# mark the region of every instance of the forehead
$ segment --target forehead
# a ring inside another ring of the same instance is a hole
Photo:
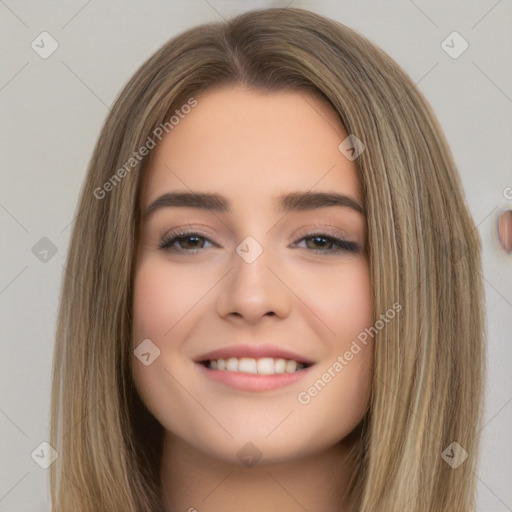
[[[171,131],[158,143],[151,156],[143,201],[146,206],[160,194],[178,189],[182,190],[218,192],[230,197],[241,205],[257,202],[262,206],[262,200],[293,190],[330,190],[349,195],[363,202],[362,188],[356,165],[341,153],[337,147],[348,136],[336,113],[325,100],[314,94],[296,90],[268,91],[251,90],[238,85],[207,90],[196,97],[197,104],[187,115],[182,115]]]

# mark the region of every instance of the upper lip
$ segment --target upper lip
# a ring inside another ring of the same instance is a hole
[[[257,359],[268,357],[292,360],[305,364],[314,364],[313,360],[289,350],[276,345],[266,344],[239,344],[224,347],[205,353],[194,359],[196,363],[212,360],[233,358],[244,358],[242,357]]]

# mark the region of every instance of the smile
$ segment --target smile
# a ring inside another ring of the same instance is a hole
[[[245,357],[241,358],[231,357],[227,359],[215,359],[202,362],[203,365],[212,370],[227,371],[261,375],[291,374],[302,370],[312,365],[299,362],[294,360],[279,358],[266,357],[258,359]]]
[[[236,390],[255,392],[269,391],[294,384],[305,377],[315,363],[311,358],[275,344],[245,344],[231,345],[204,353],[194,358],[195,363],[201,374],[211,381]]]

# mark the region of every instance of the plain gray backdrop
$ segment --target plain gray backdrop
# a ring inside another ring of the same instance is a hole
[[[40,443],[47,441],[52,353],[60,287],[75,209],[86,168],[99,132],[115,97],[142,62],[173,36],[194,25],[224,18],[255,8],[292,6],[306,8],[339,21],[358,31],[389,53],[408,73],[432,105],[447,136],[461,176],[468,203],[482,240],[488,328],[488,373],[486,411],[478,484],[479,512],[512,511],[512,258],[501,251],[496,238],[498,213],[512,206],[512,0],[452,1],[400,0],[386,1],[231,1],[227,0],[147,1],[53,0],[48,2],[0,0],[0,25],[1,53],[0,90],[2,150],[0,204],[1,251],[0,286],[1,336],[0,378],[0,511],[48,511],[48,471],[36,463]]]

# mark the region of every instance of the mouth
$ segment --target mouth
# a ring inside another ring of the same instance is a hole
[[[265,357],[257,359],[246,357],[239,358],[233,357],[227,358],[211,359],[200,361],[198,363],[211,370],[236,372],[255,375],[275,375],[290,374],[302,371],[310,367],[313,363],[302,362],[292,359]]]
[[[305,357],[277,345],[261,344],[239,344],[206,353],[194,360],[201,373],[209,380],[221,385],[241,391],[260,392],[275,390],[293,385],[306,377],[315,362]]]

